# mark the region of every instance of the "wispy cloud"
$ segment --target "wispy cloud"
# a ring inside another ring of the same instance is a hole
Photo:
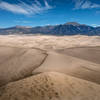
[[[52,9],[52,5],[51,7],[46,0],[44,0],[44,6],[42,6],[42,5],[38,0],[34,0],[36,1],[31,4],[28,4],[24,2],[20,1],[21,2],[17,4],[13,4],[6,2],[2,2],[4,1],[0,2],[0,8],[4,10],[9,11],[13,13],[22,14],[26,15],[30,15],[39,14],[50,9]]]
[[[75,9],[89,9],[96,8],[100,8],[100,4],[98,4],[94,3],[89,0],[74,0],[75,6],[74,10]]]

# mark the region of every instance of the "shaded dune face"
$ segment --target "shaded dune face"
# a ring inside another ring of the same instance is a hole
[[[95,46],[97,47],[93,46],[95,47],[76,47],[60,50],[58,50],[56,51],[62,54],[71,56],[77,58],[81,60],[87,61],[90,62],[86,64],[86,62],[84,62],[84,63],[80,65],[80,67],[75,69],[72,71],[72,75],[77,77],[85,79],[91,81],[95,82],[100,84],[100,78],[99,80],[100,74],[100,46]]]
[[[8,47],[4,46],[6,47],[0,47],[0,86],[4,84],[6,84],[11,81],[15,81],[31,75],[33,74],[31,72],[40,65],[42,64],[47,55],[46,52],[38,49],[28,49],[20,48]]]
[[[100,46],[96,46],[98,47],[75,47],[61,50],[58,50],[58,52],[63,54],[75,57],[85,60],[90,61],[95,63],[100,64]]]
[[[99,100],[100,98],[100,94],[99,96],[100,90],[100,86],[90,82],[79,79],[63,74],[55,72],[45,72],[47,73],[43,73],[33,76],[29,77],[25,79],[17,81],[18,82],[13,82],[7,85],[0,88],[1,92],[0,93],[0,100]],[[4,94],[1,93],[4,92]]]

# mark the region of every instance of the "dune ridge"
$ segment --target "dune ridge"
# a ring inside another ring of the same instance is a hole
[[[63,74],[56,72],[45,72],[47,73],[43,73],[33,76],[30,77],[16,82],[13,82],[9,84],[4,87],[2,87],[4,94],[0,94],[0,100],[99,100],[100,96],[99,94],[100,92],[100,86],[96,84],[73,77]]]
[[[47,56],[46,52],[42,50],[38,49],[30,49],[20,48],[5,46],[1,46],[0,49],[0,86],[4,84],[6,84],[11,81],[15,81],[21,79],[25,77],[27,77],[31,75],[33,70],[37,68],[43,63]]]
[[[100,59],[100,37],[94,36],[90,37],[86,36],[64,36],[60,37],[54,36],[37,36],[29,35],[31,36],[23,35],[22,36],[16,35],[9,35],[7,36],[0,36],[0,100],[99,100],[100,98]]]

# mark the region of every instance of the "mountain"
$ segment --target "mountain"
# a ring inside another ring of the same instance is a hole
[[[68,22],[64,24],[67,25],[79,26],[80,24],[76,22]]]
[[[52,25],[47,26],[43,26],[42,28],[42,26],[34,27],[21,26],[17,26],[8,28],[0,29],[0,34],[6,35],[7,34],[36,34],[38,33],[50,35],[78,35],[76,34],[85,35],[90,35],[88,36],[96,35],[100,35],[100,27],[94,27],[83,24],[80,24],[76,22],[69,22],[67,23],[58,25],[50,26]]]

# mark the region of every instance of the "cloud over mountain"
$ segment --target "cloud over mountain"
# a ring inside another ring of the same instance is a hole
[[[74,0],[75,4],[75,8],[73,9],[89,9],[96,8],[100,8],[100,4],[98,4],[94,3],[89,0]]]

